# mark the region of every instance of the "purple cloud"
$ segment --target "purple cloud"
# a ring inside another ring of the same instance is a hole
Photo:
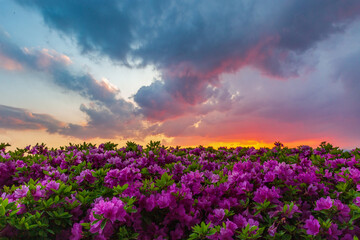
[[[245,66],[252,66],[261,70],[264,74],[277,78],[286,78],[298,75],[301,68],[306,64],[302,59],[302,53],[315,48],[318,43],[328,38],[333,34],[341,32],[360,15],[360,3],[354,0],[350,1],[278,1],[276,5],[270,2],[256,1],[232,1],[225,4],[218,1],[190,1],[186,2],[168,1],[108,1],[99,8],[97,1],[30,1],[17,0],[21,5],[35,9],[40,12],[46,24],[68,36],[73,37],[84,53],[96,53],[110,57],[115,62],[132,67],[155,66],[162,74],[162,82],[155,82],[150,86],[144,86],[135,95],[134,99],[141,108],[140,112],[150,119],[172,118],[182,114],[190,106],[204,103],[213,94],[207,90],[209,86],[221,86],[219,76],[224,73],[234,72]]]

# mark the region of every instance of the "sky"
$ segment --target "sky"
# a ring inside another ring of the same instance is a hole
[[[132,0],[115,1],[85,0],[74,1],[70,0],[0,0],[0,141],[20,148],[38,143],[44,143],[51,148],[76,143],[89,142],[98,144],[110,141],[122,146],[129,140],[145,146],[150,140],[158,141],[167,146],[244,146],[267,147],[278,141],[290,147],[305,145],[315,147],[324,141],[345,149],[352,149],[360,145],[360,1],[356,0],[290,0],[263,1],[257,0],[187,0],[183,1],[167,0],[148,1]]]

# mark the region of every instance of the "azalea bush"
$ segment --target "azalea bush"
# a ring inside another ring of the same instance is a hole
[[[130,141],[122,149],[109,142],[98,146],[86,143],[53,149],[49,149],[43,144],[7,152],[8,144],[0,144],[0,239],[157,239],[358,239],[360,234],[360,148],[344,151],[325,142],[315,149],[308,146],[288,148],[277,142],[273,148],[220,148],[216,150],[210,147],[184,148],[162,147],[159,142],[150,142],[145,148]]]

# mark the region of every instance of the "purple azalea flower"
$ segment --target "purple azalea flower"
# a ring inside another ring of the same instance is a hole
[[[19,210],[16,214],[19,215],[24,214],[26,211],[26,206],[24,204],[16,203],[17,207]]]
[[[70,240],[80,240],[82,237],[82,227],[80,223],[75,223],[72,228],[71,230],[71,234],[73,235],[70,236]]]
[[[268,228],[268,232],[270,236],[275,236],[277,229],[276,225],[275,227],[275,222],[273,225]]]
[[[36,188],[35,192],[31,195],[33,195],[35,201],[37,201],[41,198],[46,196],[46,192],[43,188],[42,190],[40,185],[37,185]]]
[[[320,224],[318,220],[316,219],[311,215],[309,219],[305,221],[305,223],[304,227],[307,231],[306,230],[307,234],[312,235],[317,235],[319,232],[320,228]]]
[[[338,230],[338,225],[334,223],[332,223],[332,224],[328,230],[328,234],[333,237],[333,238],[338,239],[338,235],[339,237],[342,233],[342,231],[340,230]]]
[[[250,228],[254,226],[260,227],[259,226],[259,222],[251,218],[249,218],[246,225],[249,224],[250,226]],[[257,231],[255,230],[253,233],[254,233]]]
[[[325,171],[325,175],[323,175],[327,178],[332,178],[333,173],[331,172],[327,169]]]
[[[182,239],[184,232],[184,231],[181,226],[180,224],[177,224],[175,228],[175,230],[170,232],[171,239],[178,240],[178,239]]]
[[[162,209],[170,206],[171,200],[171,194],[169,193],[163,193],[159,195],[158,194],[157,203],[160,209]]]
[[[217,225],[223,220],[225,216],[225,212],[224,209],[217,209],[213,210],[213,213],[208,215],[208,219],[211,223],[213,225]]]
[[[151,195],[147,198],[146,197],[145,203],[146,203],[145,207],[146,211],[150,212],[154,209],[156,200],[155,196],[153,194]]]
[[[110,201],[107,201],[101,200],[93,207],[92,212],[99,215],[103,215],[104,218],[108,219],[112,222],[115,222],[116,220],[121,221],[125,221],[126,212],[124,209],[124,203],[119,199],[115,197]],[[92,220],[96,220],[94,216]],[[93,216],[93,214],[89,216]]]
[[[274,186],[270,189],[266,186],[262,186],[255,191],[253,200],[256,202],[261,203],[262,203],[266,200],[267,200],[271,202],[276,203],[278,202],[278,198],[280,198],[280,190],[275,188]]]
[[[188,188],[189,187],[194,194],[198,194],[200,193],[202,188],[202,184],[200,183],[204,182],[204,176],[203,178],[204,173],[200,172],[197,170],[194,172],[190,172],[187,174],[182,176],[181,178],[181,182],[185,184]]]
[[[340,200],[336,199],[334,201],[334,206],[336,206],[338,211],[339,211],[338,216],[340,221],[346,221],[350,220],[350,211],[351,211],[349,207],[345,204],[343,204]]]
[[[349,233],[345,234],[345,236],[340,240],[353,240],[354,239],[352,235]]]
[[[285,214],[287,217],[291,219],[293,216],[293,214],[297,213],[301,213],[301,211],[300,211],[298,206],[295,204],[294,205],[292,209],[291,210],[290,212],[290,204],[286,204],[288,205],[288,208]]]
[[[353,202],[354,204],[360,207],[360,197],[356,197]]]
[[[273,182],[275,179],[275,173],[273,172],[267,172],[264,177],[264,182]]]
[[[46,189],[47,190],[53,190],[51,189],[57,190],[59,189],[60,183],[58,183],[53,180],[51,181],[48,183],[47,182]]]
[[[75,178],[79,184],[83,182],[84,180],[91,184],[95,182],[96,181],[96,177],[95,177],[91,174],[96,172],[93,170],[87,169],[83,171],[82,171],[79,176],[75,177]]]
[[[332,200],[328,195],[327,198],[322,198],[316,201],[316,208],[313,210],[317,211],[320,211],[324,209],[330,209],[332,206]]]
[[[317,196],[318,194],[318,187],[316,185],[312,184],[310,184],[307,190],[309,195],[313,196]]]
[[[225,227],[226,228],[221,228],[219,236],[218,236],[220,240],[229,240],[233,239],[233,235],[235,234],[235,230],[238,228],[236,224],[228,220],[227,221]]]
[[[247,221],[245,217],[242,216],[242,214],[237,214],[239,215],[235,215],[233,218],[233,222],[240,228],[244,228],[247,224]]]
[[[24,185],[20,188],[22,189],[16,189],[14,193],[14,197],[18,199],[21,198],[26,197],[27,194],[29,190],[30,189],[26,186]]]
[[[215,209],[213,212],[213,219],[212,217],[214,224],[221,221],[225,216],[225,212],[224,209]]]

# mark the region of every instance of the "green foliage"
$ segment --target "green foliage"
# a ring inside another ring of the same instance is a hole
[[[138,239],[139,234],[134,232],[134,230],[130,228],[125,226],[121,226],[118,231],[117,235],[119,240],[133,240]]]
[[[174,180],[173,180],[171,175],[167,175],[169,174],[166,172],[161,176],[161,178],[156,180],[155,183],[156,186],[160,189],[162,189],[173,184],[174,182]]]
[[[138,146],[135,142],[127,141],[126,144],[126,151],[131,151],[136,152],[137,150],[137,146]]]
[[[0,150],[4,149],[9,146],[12,146],[8,143],[0,143]]]
[[[269,209],[274,208],[277,206],[273,204],[267,200],[266,200],[262,203],[255,203],[255,209],[257,210],[255,214],[253,215],[255,216],[261,213],[262,212],[264,212]]]
[[[250,226],[250,224],[248,223],[245,228],[241,229],[241,230],[236,237],[236,238],[244,240],[247,239],[258,239],[262,237],[262,234],[265,228],[260,228],[257,226]]]
[[[203,222],[202,221],[200,225],[196,225],[192,227],[193,230],[191,234],[190,234],[188,239],[190,240],[205,239],[209,236],[213,235],[217,232],[215,228],[210,228],[211,223],[206,224]]]

